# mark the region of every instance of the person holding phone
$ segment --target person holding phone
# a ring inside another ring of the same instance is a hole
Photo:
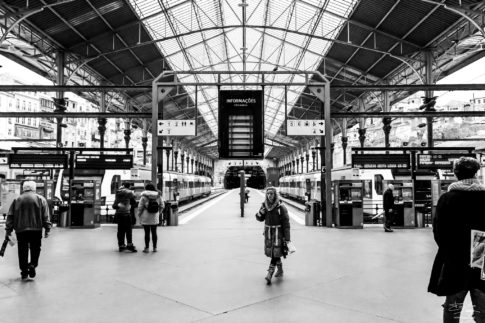
[[[257,214],[255,215],[257,220],[261,222],[265,221],[264,238],[264,247],[265,255],[271,259],[267,274],[265,280],[269,286],[274,273],[277,267],[277,271],[275,277],[283,277],[283,270],[281,258],[284,256],[284,243],[290,242],[290,225],[288,213],[286,208],[282,203],[278,196],[276,189],[273,186],[266,189],[266,195],[265,200]]]

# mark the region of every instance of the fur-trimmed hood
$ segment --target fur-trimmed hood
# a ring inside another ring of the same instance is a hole
[[[485,186],[481,185],[479,181],[475,178],[470,178],[472,179],[466,179],[459,181],[453,183],[449,185],[448,189],[449,193],[451,191],[485,191]]]
[[[141,194],[142,197],[145,197],[149,199],[155,199],[159,197],[160,195],[158,191],[150,191],[146,190],[148,191],[143,191]]]

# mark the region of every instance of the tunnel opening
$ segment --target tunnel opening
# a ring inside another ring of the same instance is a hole
[[[239,172],[243,170],[245,173],[246,186],[257,189],[264,189],[266,186],[266,176],[264,170],[259,166],[232,166],[227,168],[224,178],[224,188],[228,189],[239,188],[240,184]]]

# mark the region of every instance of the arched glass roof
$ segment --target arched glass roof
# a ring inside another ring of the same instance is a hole
[[[278,1],[262,0],[230,1],[226,0],[214,1],[201,0],[191,1],[171,0],[165,1],[129,0],[153,39],[161,39],[157,44],[173,71],[271,71],[276,69],[291,71],[316,71],[331,44],[328,40],[312,38],[313,35],[331,39],[336,38],[358,0],[282,0]],[[271,87],[265,89],[265,132],[275,136],[284,119],[284,87]],[[199,111],[212,131],[217,137],[217,88],[204,86],[198,89],[197,103]],[[255,74],[246,76],[236,74],[227,76],[222,82],[261,82],[260,76]],[[287,100],[289,108],[293,106],[303,90],[302,86],[288,87]],[[213,75],[184,75],[180,79],[189,83],[215,81]],[[274,75],[266,81],[293,82],[303,82],[302,76],[289,75],[279,76]],[[189,87],[185,89],[195,103],[195,87]]]

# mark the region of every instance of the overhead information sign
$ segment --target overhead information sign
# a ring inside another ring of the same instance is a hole
[[[264,111],[263,106],[264,102],[262,90],[223,90],[218,92],[219,96],[218,127],[218,146],[219,158],[252,159],[263,158],[264,154]]]
[[[195,120],[188,119],[186,120],[158,120],[158,136],[196,136],[196,124]]]
[[[68,167],[68,156],[64,154],[10,154],[8,159],[8,163],[11,169],[12,168],[41,169],[64,169]]]
[[[356,168],[371,169],[410,169],[410,154],[352,154],[352,167]]]
[[[325,125],[324,120],[287,120],[287,135],[298,136],[321,136],[325,135]]]
[[[75,161],[76,163],[76,169],[129,169],[133,168],[133,155],[105,155],[76,155]]]
[[[462,153],[451,153],[441,154],[417,154],[417,169],[453,169],[453,161],[461,157],[469,157],[476,158],[476,154]]]

